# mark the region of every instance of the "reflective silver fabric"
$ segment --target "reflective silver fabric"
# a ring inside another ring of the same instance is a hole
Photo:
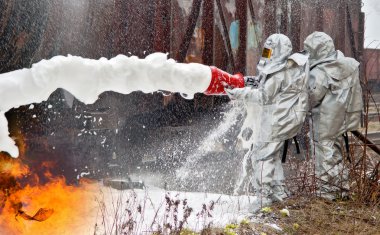
[[[331,140],[323,140],[314,143],[316,154],[316,160],[315,167],[317,179],[318,192],[318,196],[320,196],[331,200],[336,198],[343,197],[349,188],[348,181],[348,169],[344,167],[342,155],[343,156],[342,152],[345,148],[344,147],[344,141],[342,136]]]
[[[264,48],[271,49],[272,51],[271,57],[268,59],[262,57],[257,67],[257,72],[267,74],[265,75],[271,74],[280,70],[284,68],[288,59],[292,52],[292,45],[290,39],[286,36],[282,34],[274,34],[269,37],[264,44]]]
[[[315,61],[313,67],[311,67],[309,84],[310,88],[310,96],[313,116],[314,132],[314,140],[333,139],[348,131],[359,129],[360,121],[360,117],[363,106],[362,99],[362,92],[359,79],[359,62],[351,58],[345,56],[340,51],[336,51],[333,55],[327,55],[326,50],[331,51],[324,45],[329,45],[330,37],[324,33],[316,32],[309,36],[305,42],[305,49],[309,50],[310,56],[315,55],[316,59],[310,57],[310,61]],[[325,35],[323,38],[321,35]]]
[[[326,34],[322,32],[314,32],[314,33],[310,35],[305,39],[304,44],[304,48],[309,54],[309,63],[311,68],[320,63],[324,61],[333,60],[331,57],[334,57],[336,53],[334,44],[332,38]]]
[[[240,176],[234,191],[234,195],[239,195],[248,193],[250,184],[253,188],[255,193],[260,196],[263,196],[273,201],[281,201],[286,196],[285,192],[284,175],[281,160],[284,142],[274,142],[270,143],[258,142],[252,144],[251,150],[247,152],[244,157]],[[262,159],[257,156],[262,156],[264,155],[267,157]]]
[[[258,122],[252,121],[251,126],[258,126],[261,128],[253,128],[253,130],[258,129],[256,135],[257,141],[266,142],[280,142],[295,136],[303,124],[308,108],[308,96],[307,87],[308,83],[307,68],[307,57],[301,54],[293,54],[292,58],[306,58],[298,61],[304,61],[304,64],[298,64],[292,59],[287,59],[286,67],[279,71],[272,74],[267,75],[257,89],[250,87],[232,89],[226,89],[227,94],[233,99],[241,99],[245,101],[248,111],[253,112],[260,113]],[[251,106],[254,110],[250,111]],[[260,107],[256,108],[257,104]]]
[[[307,74],[308,68],[308,56],[298,53],[291,55],[291,48],[290,40],[284,35],[275,34],[269,37],[264,46],[269,47],[273,50],[271,59],[267,60],[263,66],[258,66],[258,75],[260,82],[258,88],[248,87],[243,88],[225,89],[231,99],[239,99],[243,100],[247,108],[247,118],[244,123],[245,129],[250,127],[252,134],[246,139],[251,142],[250,149],[245,156],[243,161],[242,174],[238,182],[234,193],[239,194],[245,191],[249,182],[251,183],[255,191],[264,196],[276,201],[282,200],[285,195],[284,188],[284,180],[283,169],[281,163],[281,154],[285,140],[294,137],[302,126],[308,109],[308,78]]]
[[[342,52],[336,51],[331,38],[327,34],[320,32],[315,32],[306,38],[304,45],[310,56],[309,60],[311,65],[309,84],[310,90],[310,100],[312,111],[312,143],[315,147],[310,149],[315,149],[316,161],[316,172],[324,186],[320,188],[321,192],[334,191],[337,182],[338,172],[343,172],[342,155],[343,148],[340,142],[340,136],[346,132],[358,129],[360,124],[360,117],[363,106],[362,101],[362,92],[359,79],[359,62],[351,58],[345,57]],[[340,179],[346,179],[347,177],[343,175]]]

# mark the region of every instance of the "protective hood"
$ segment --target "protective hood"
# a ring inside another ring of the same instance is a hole
[[[321,32],[314,32],[305,39],[304,44],[304,48],[309,54],[309,63],[311,68],[320,63],[334,60],[336,56],[335,46],[331,37],[325,33]]]
[[[346,78],[350,76],[357,70],[360,63],[354,59],[349,57],[345,57],[343,53],[339,51],[337,51],[334,57],[333,56],[334,61],[326,63],[320,64],[319,68],[326,73],[331,77],[337,80],[341,80]]]
[[[274,34],[268,37],[264,45],[263,52],[262,56],[257,67],[258,73],[263,73],[267,75],[279,71],[285,67],[287,63],[288,58],[292,52],[292,45],[290,39],[286,36],[282,34]]]

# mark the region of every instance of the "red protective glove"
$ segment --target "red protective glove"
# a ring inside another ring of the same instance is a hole
[[[243,75],[239,73],[234,75],[232,75],[228,73],[213,66],[209,66],[212,72],[212,78],[209,86],[205,92],[204,93],[204,94],[209,95],[226,95],[224,88],[226,85],[230,88],[243,88],[245,83],[244,84],[244,79]]]

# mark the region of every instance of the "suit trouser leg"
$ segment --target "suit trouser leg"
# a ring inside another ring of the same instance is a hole
[[[274,201],[281,201],[286,196],[285,191],[284,175],[281,160],[281,155],[283,148],[284,142],[273,142],[271,143],[263,143],[257,146],[259,147],[252,157],[253,167],[253,185],[258,195],[264,197],[272,199]]]
[[[332,199],[336,198],[342,192],[348,189],[348,171],[344,168],[342,152],[343,152],[343,137],[339,137],[335,139],[325,140],[315,142],[315,155],[316,161],[315,166],[316,176],[318,180],[318,191],[320,194],[320,196]]]

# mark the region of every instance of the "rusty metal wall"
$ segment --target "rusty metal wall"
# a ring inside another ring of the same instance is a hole
[[[216,0],[207,2],[207,6],[214,5],[214,11],[204,16],[201,12],[200,16],[203,20],[198,19],[185,61],[205,63],[202,56],[208,43],[213,43],[213,52],[208,52],[212,57],[213,64],[232,72],[241,72],[247,74],[254,74],[262,42],[272,33],[284,33],[291,38],[295,51],[302,50],[304,39],[311,33],[315,31],[323,31],[332,36],[337,48],[349,56],[360,58],[362,50],[363,24],[360,0],[323,0],[319,1],[305,0],[301,1],[279,0],[250,0],[246,1],[232,0]],[[186,12],[179,8],[173,8],[173,18],[171,45],[171,54],[176,56],[180,44],[184,37],[183,31],[186,27],[182,27],[190,20],[190,9]],[[174,0],[173,5],[183,2],[192,2],[181,0]],[[214,23],[213,27],[208,23],[211,19]],[[208,36],[204,37],[207,31]],[[218,10],[222,8],[222,13]]]

